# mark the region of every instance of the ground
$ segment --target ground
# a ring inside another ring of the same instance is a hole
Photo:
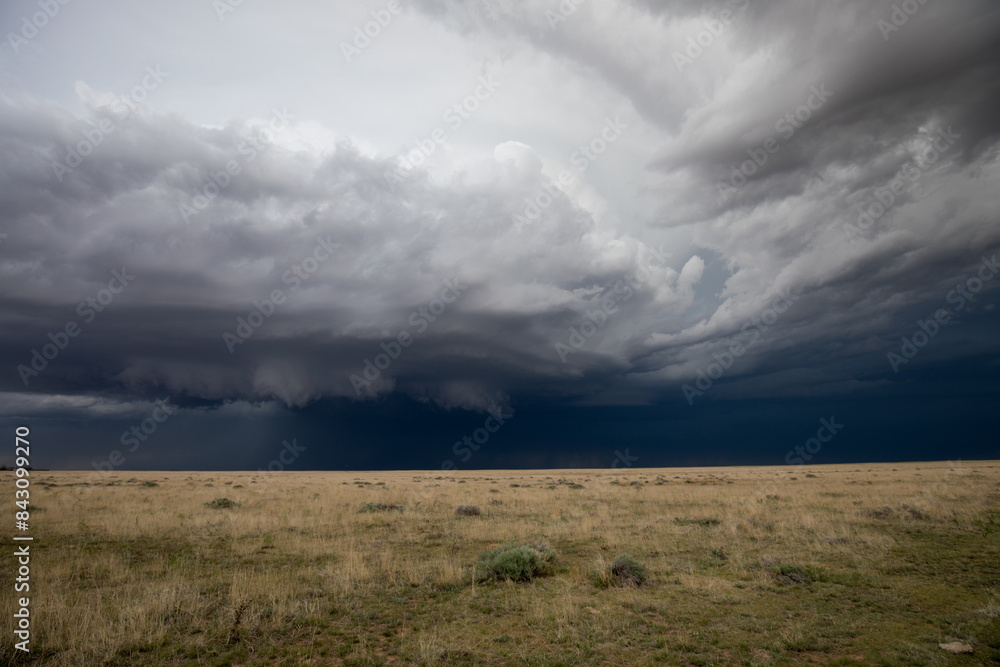
[[[681,469],[430,472],[116,472],[33,472],[31,478],[31,653],[14,651],[9,632],[0,651],[0,663],[47,665],[789,665],[973,665],[1000,662],[1000,461]],[[508,543],[543,543],[556,553],[549,573],[530,582],[477,583],[473,572],[480,552]],[[622,552],[646,566],[646,584],[620,587],[602,573]],[[0,588],[14,587],[15,558],[0,559]],[[938,645],[957,641],[971,645],[974,653],[953,655]],[[4,619],[13,619],[15,595],[2,597]],[[481,514],[458,515],[458,505],[478,505]],[[13,495],[13,472],[2,472],[5,485]]]

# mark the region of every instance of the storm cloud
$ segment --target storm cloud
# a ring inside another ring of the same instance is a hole
[[[909,397],[928,409],[964,391],[976,402],[996,394],[997,351],[995,302],[1000,244],[1000,9],[986,1],[639,2],[455,1],[363,4],[348,10],[295,1],[275,10],[244,3],[230,8],[66,4],[38,28],[35,3],[8,4],[0,13],[8,40],[0,60],[0,375],[0,419],[65,425],[142,420],[155,401],[168,397],[186,419],[322,422],[327,410],[358,426],[330,449],[352,450],[395,451],[392,432],[362,429],[390,414],[454,420],[456,437],[491,413],[576,426],[519,428],[534,449],[502,463],[611,465],[574,449],[581,417],[587,410],[654,411],[680,421],[660,428],[691,441],[709,437],[721,415],[737,415],[755,400],[890,403]],[[451,446],[427,436],[414,454],[388,456],[415,466],[437,466]],[[748,440],[718,461],[770,460],[785,453]],[[84,446],[63,441],[51,464],[77,464],[73,446],[105,451],[116,444],[93,434]],[[165,435],[144,465],[172,466],[176,434]],[[870,415],[867,437],[854,428],[859,443],[880,439],[879,418]],[[243,445],[220,434],[212,444],[221,457]],[[681,461],[660,452],[646,461]]]

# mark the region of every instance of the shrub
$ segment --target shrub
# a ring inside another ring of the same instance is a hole
[[[674,519],[674,523],[678,525],[688,525],[711,526],[720,525],[721,521],[717,518],[711,517],[691,519],[692,518],[682,518],[678,517]]]
[[[222,497],[224,498],[218,498],[210,502],[204,503],[204,507],[215,509],[229,509],[239,507],[240,504],[232,500]]]
[[[395,511],[403,511],[404,509],[403,505],[399,505],[380,503],[366,503],[359,509],[359,513],[369,513]]]
[[[555,553],[544,544],[508,544],[482,553],[475,569],[475,579],[480,582],[506,581],[529,582],[535,578],[549,573],[555,557]]]
[[[478,506],[469,504],[464,504],[456,507],[456,514],[460,516],[478,516],[482,513]]]
[[[930,514],[926,511],[918,508],[903,504],[902,508],[907,511],[910,518],[915,519],[922,520],[926,520],[930,518]]]
[[[570,489],[585,489],[584,485],[578,483],[574,483],[569,486]]]
[[[620,554],[612,563],[609,568],[609,573],[614,582],[619,586],[641,586],[647,581],[647,577],[644,565],[643,565],[628,554]]]
[[[813,568],[809,566],[803,567],[792,564],[779,564],[772,567],[770,573],[771,577],[780,583],[789,584],[810,584],[818,579],[818,572]]]
[[[882,508],[870,510],[866,512],[867,515],[878,518],[886,518],[893,517],[895,513],[892,508],[887,505]]]

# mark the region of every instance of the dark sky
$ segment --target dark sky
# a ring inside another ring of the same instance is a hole
[[[0,6],[0,11],[0,345],[0,429],[32,428],[32,463],[38,467],[128,469],[441,469],[822,463],[998,457],[1000,366],[1000,6],[988,0],[729,2],[417,0],[403,2],[243,4],[148,2],[68,3],[50,18],[21,0]]]

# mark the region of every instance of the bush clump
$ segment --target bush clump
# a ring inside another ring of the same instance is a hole
[[[895,516],[895,511],[889,506],[887,505],[880,509],[873,509],[866,512],[867,515],[878,518],[889,518]]]
[[[608,569],[611,581],[618,586],[641,586],[647,582],[646,567],[628,554],[621,554],[615,558]]]
[[[925,520],[930,519],[930,514],[925,510],[910,506],[905,504],[901,507],[908,513],[909,518],[920,520]]]
[[[464,504],[456,507],[456,514],[460,516],[478,516],[482,513],[478,506],[469,504]]]
[[[792,564],[778,564],[771,567],[770,572],[771,577],[778,582],[784,584],[810,584],[819,579],[819,574],[817,570],[809,565],[804,567]]]
[[[721,521],[717,518],[712,517],[700,518],[684,518],[676,517],[673,522],[678,525],[686,525],[713,526],[720,525]]]
[[[359,513],[368,513],[381,512],[398,511],[402,512],[405,508],[401,505],[381,503],[366,503],[359,509]]]
[[[475,577],[478,582],[512,581],[517,582],[530,582],[535,578],[549,573],[556,554],[544,544],[532,543],[534,544],[507,544],[482,553],[475,569]]]
[[[213,509],[229,509],[239,507],[240,503],[224,497],[222,498],[218,498],[210,502],[204,503],[205,507]]]
[[[644,585],[648,582],[645,566],[628,554],[624,553],[619,555],[609,564],[600,559],[598,569],[590,572],[593,584],[599,588],[608,588],[613,586],[622,587],[636,587]]]

